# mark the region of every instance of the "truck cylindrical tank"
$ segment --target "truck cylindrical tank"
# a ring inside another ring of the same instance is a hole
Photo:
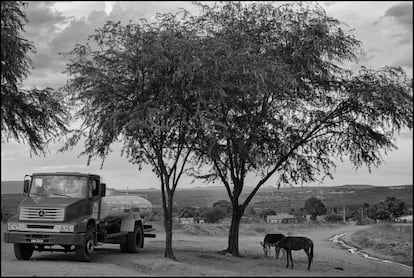
[[[152,205],[149,201],[142,197],[137,195],[131,195],[121,194],[112,189],[106,191],[110,194],[102,198],[101,209],[101,218],[112,217],[124,217],[128,216],[132,212],[139,212],[142,218],[151,214],[152,209]]]

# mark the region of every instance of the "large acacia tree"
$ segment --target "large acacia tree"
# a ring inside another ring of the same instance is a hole
[[[67,68],[71,77],[66,88],[72,97],[73,104],[78,107],[76,117],[82,119],[82,125],[67,142],[66,148],[77,144],[81,138],[85,138],[85,149],[82,154],[86,154],[91,158],[101,158],[103,163],[110,150],[112,143],[119,141],[123,143],[122,152],[128,157],[130,162],[140,165],[149,164],[160,180],[166,237],[165,257],[176,259],[172,247],[172,215],[174,194],[194,145],[198,133],[193,124],[197,114],[197,99],[193,84],[198,65],[193,58],[196,49],[193,30],[184,24],[187,15],[184,11],[176,14],[160,14],[153,23],[130,23],[125,26],[119,23],[108,22],[92,36],[87,43],[78,45],[68,54],[71,58]]]
[[[233,210],[227,248],[221,252],[240,256],[238,240],[240,220],[247,206],[261,186],[274,176],[278,179],[278,185],[314,181],[321,177],[331,177],[335,166],[333,158],[343,159],[347,157],[356,168],[377,166],[382,162],[381,151],[387,152],[395,148],[393,137],[404,127],[412,128],[413,104],[409,83],[404,72],[400,68],[388,67],[377,70],[363,68],[355,74],[345,68],[341,63],[353,62],[362,51],[359,41],[337,20],[327,16],[324,10],[316,4],[289,3],[278,7],[268,4],[227,2],[213,5],[202,5],[201,15],[196,18],[197,26],[203,40],[200,60],[204,77],[200,86],[200,95],[204,105],[199,117],[200,125],[203,135],[197,146],[200,165],[212,165],[207,173],[202,169],[197,175],[208,180],[218,179],[225,185]],[[240,199],[248,173],[258,177],[252,190],[244,200]]]
[[[42,153],[45,154],[46,143],[52,138],[58,137],[67,130],[66,125],[68,113],[63,101],[63,97],[60,92],[48,87],[43,89],[34,88],[29,90],[21,88],[23,80],[27,78],[31,64],[31,60],[28,53],[34,53],[34,48],[33,44],[23,37],[22,33],[27,20],[24,8],[27,4],[20,1],[1,1],[1,118],[2,140],[7,141],[11,138],[28,143],[31,150],[36,154]]]

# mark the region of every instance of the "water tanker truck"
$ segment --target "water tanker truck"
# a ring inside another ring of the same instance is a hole
[[[136,195],[121,194],[109,189],[106,195],[106,186],[99,175],[70,172],[57,172],[55,173],[36,173],[25,176],[23,190],[25,197],[18,206],[18,213],[9,219],[7,223],[7,229],[4,234],[4,241],[8,243],[14,243],[14,252],[17,260],[26,260],[30,259],[34,251],[52,251],[75,252],[78,261],[92,261],[94,249],[99,244],[106,243],[119,244],[121,252],[136,253],[144,246],[144,237],[154,237],[152,225],[145,224],[143,218],[152,212],[152,204],[144,198]]]

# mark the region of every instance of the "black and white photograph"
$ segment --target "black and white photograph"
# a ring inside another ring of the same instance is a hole
[[[106,277],[203,277],[413,277],[413,1],[1,1],[1,277],[8,277]]]

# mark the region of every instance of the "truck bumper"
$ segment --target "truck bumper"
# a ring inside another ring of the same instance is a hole
[[[41,245],[82,245],[84,241],[85,237],[85,233],[43,233],[25,232],[9,231],[4,232],[4,242],[11,243],[23,243]]]

